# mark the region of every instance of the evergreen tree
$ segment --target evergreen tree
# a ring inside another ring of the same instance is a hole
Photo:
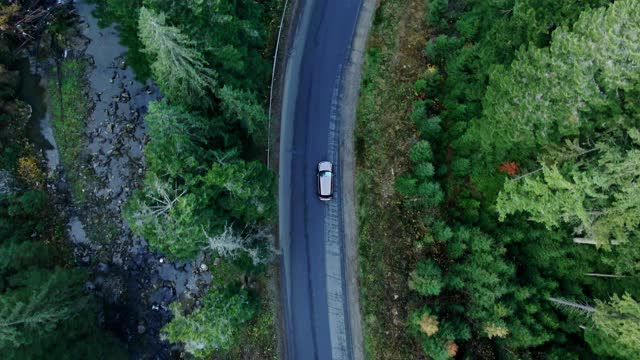
[[[257,142],[263,141],[267,128],[267,114],[261,104],[257,102],[255,94],[234,88],[227,85],[218,91],[218,95],[222,102],[222,109],[224,116],[232,122],[236,122],[240,124],[245,131]]]
[[[50,228],[56,220],[46,214],[48,201],[44,193],[35,190],[10,195],[0,195],[0,358],[5,359],[38,359],[43,358],[66,359],[88,358],[107,359],[123,359],[124,355],[121,345],[110,334],[99,329],[97,322],[97,299],[85,293],[84,286],[88,274],[82,270],[60,266],[60,260],[65,258],[60,248],[54,242],[57,231]]]
[[[270,17],[267,11],[281,4],[270,2],[264,2],[252,0],[218,1],[186,1],[178,2],[171,0],[145,0],[145,6],[158,12],[163,11],[167,16],[168,23],[174,24],[179,27],[182,33],[186,35],[197,44],[197,48],[207,60],[212,68],[216,69],[220,83],[245,91],[259,93],[262,97],[266,92],[271,73],[271,63],[264,54],[268,33]]]
[[[209,290],[203,299],[201,307],[186,316],[178,304],[171,307],[175,318],[162,329],[167,333],[166,338],[172,342],[183,342],[187,351],[198,358],[208,358],[214,350],[228,350],[237,344],[238,327],[251,319],[256,310],[252,305],[246,290],[241,290],[235,294],[221,289],[214,288]]]
[[[151,69],[154,78],[159,85],[162,91],[171,101],[191,105],[197,105],[210,103],[207,97],[216,87],[216,73],[209,67],[202,54],[195,47],[195,43],[174,26],[167,25],[165,14],[142,7],[140,11],[139,24],[139,35],[146,52],[152,56]]]
[[[201,152],[196,140],[204,135],[205,129],[203,125],[206,121],[197,116],[190,113],[183,107],[170,105],[165,101],[159,101],[149,103],[149,111],[145,117],[145,122],[150,139],[144,150],[147,167],[149,172],[173,179],[181,178],[194,171],[202,159]]]
[[[426,260],[418,263],[417,268],[410,274],[409,283],[410,288],[425,296],[432,296],[439,295],[443,286],[441,269],[431,260]]]
[[[125,216],[134,232],[145,237],[150,244],[151,248],[180,259],[186,259],[194,257],[203,247],[206,243],[205,232],[206,221],[198,216],[198,201],[195,195],[185,190],[178,189],[173,183],[164,181],[152,175],[147,175],[143,189],[135,194],[129,202],[124,212]]]
[[[73,273],[58,269],[52,272],[43,270],[24,271],[11,277],[11,288],[9,288],[0,296],[0,348],[25,346],[29,344],[35,336],[54,330],[58,323],[65,321],[75,315],[78,311],[86,306],[87,298],[82,296],[81,289],[75,285],[81,283],[84,277],[79,273]]]
[[[637,239],[640,223],[636,213],[640,210],[640,194],[637,189],[637,180],[640,173],[640,133],[635,128],[627,131],[631,147],[626,151],[622,151],[621,146],[613,146],[606,143],[598,143],[595,148],[599,151],[591,153],[589,157],[582,157],[566,163],[561,167],[541,164],[543,172],[517,180],[507,181],[497,200],[497,208],[500,213],[500,219],[504,220],[507,215],[522,211],[529,213],[532,220],[545,224],[550,229],[559,226],[561,221],[574,226],[574,233],[608,249],[613,245],[622,246],[629,250],[613,255],[620,255],[617,267],[620,272],[637,271],[640,267],[640,258],[636,257],[640,245]]]
[[[591,316],[594,326],[597,330],[613,347],[617,347],[617,352],[624,354],[626,358],[630,358],[640,353],[640,312],[640,304],[627,293],[619,297],[615,293],[609,302],[597,302],[597,306]]]
[[[593,325],[585,330],[585,337],[596,353],[623,359],[633,359],[640,350],[640,344],[637,340],[640,336],[640,304],[627,293],[620,297],[615,293],[609,302],[596,301],[596,307],[556,298],[549,298],[553,303],[575,311],[588,314]]]
[[[635,1],[617,1],[608,7],[584,12],[571,31],[562,28],[555,31],[549,48],[535,49],[520,52],[516,61],[508,68],[497,68],[491,76],[491,82],[483,102],[484,114],[482,120],[474,121],[472,130],[466,135],[478,138],[489,138],[493,141],[480,143],[485,153],[494,154],[497,161],[503,161],[508,158],[529,156],[541,147],[560,142],[562,138],[588,134],[595,128],[612,125],[621,120],[607,116],[610,109],[620,108],[625,101],[624,92],[637,88],[640,78],[635,70],[640,62],[640,46],[634,39],[640,35],[640,5]]]

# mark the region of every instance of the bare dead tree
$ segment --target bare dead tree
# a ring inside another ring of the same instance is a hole
[[[20,44],[17,49],[22,48],[32,41],[38,39],[46,30],[49,25],[56,19],[60,19],[73,16],[74,10],[71,2],[67,1],[62,2],[58,1],[28,0],[21,1],[15,0],[6,5],[0,6],[0,37],[10,37],[16,39]]]
[[[587,305],[580,304],[576,302],[573,302],[558,298],[552,297],[547,298],[547,301],[548,300],[559,305],[565,306],[579,310],[588,313],[592,313],[596,311],[595,307],[594,307]]]
[[[153,200],[154,204],[150,206],[152,216],[157,216],[162,215],[168,213],[172,209],[174,205],[186,192],[186,189],[180,193],[174,189],[168,189],[167,185],[157,180],[156,179],[154,186],[155,194],[151,193],[147,193],[147,197],[152,200]]]
[[[596,277],[611,278],[624,278],[627,276],[623,275],[610,274],[594,273],[585,273],[586,276]]]
[[[268,227],[264,227],[247,226],[243,231],[237,232],[230,224],[225,224],[223,231],[219,234],[214,236],[210,236],[203,227],[202,231],[208,242],[207,249],[216,253],[223,257],[235,258],[244,253],[248,255],[252,260],[254,264],[268,263],[275,252],[273,248],[273,237]],[[256,246],[258,241],[262,246]]]

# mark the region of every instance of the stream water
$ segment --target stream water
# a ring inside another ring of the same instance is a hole
[[[176,301],[195,303],[212,279],[202,256],[190,262],[171,262],[161,254],[151,252],[145,240],[133,234],[121,215],[122,208],[133,191],[140,186],[144,172],[144,144],[146,140],[144,118],[148,103],[162,96],[150,80],[144,83],[136,80],[123,55],[128,48],[122,46],[115,25],[101,29],[92,13],[95,6],[84,1],[76,1],[75,6],[80,19],[77,38],[71,41],[72,47],[64,50],[65,56],[87,59],[91,65],[87,73],[88,84],[87,99],[92,104],[90,113],[85,120],[86,127],[84,151],[87,157],[86,169],[91,172],[92,181],[86,190],[88,202],[84,205],[74,205],[70,201],[67,210],[69,239],[74,245],[77,263],[91,270],[92,278],[86,287],[103,299],[104,307],[101,316],[103,323],[126,343],[130,359],[166,359],[180,357],[181,350],[161,339],[160,330],[171,318],[169,303]],[[46,79],[48,71],[36,71],[33,63],[25,59],[20,62],[21,82],[19,97],[31,105],[33,113],[28,126],[29,137],[46,158],[51,181],[64,175],[52,126],[52,119],[47,109]],[[108,243],[96,238],[96,226],[112,226],[116,235]],[[56,78],[50,70],[52,82]]]
[[[22,58],[17,62],[21,82],[16,96],[30,105],[32,109],[32,113],[27,126],[27,133],[30,140],[37,148],[45,153],[47,161],[48,170],[53,173],[60,163],[59,155],[54,137],[50,115],[47,110],[47,97],[45,80],[32,69],[32,65],[28,58]]]

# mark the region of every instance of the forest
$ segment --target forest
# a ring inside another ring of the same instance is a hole
[[[116,21],[123,45],[127,46],[126,60],[140,80],[151,78],[160,89],[163,98],[149,104],[145,119],[148,142],[144,149],[146,171],[143,185],[124,206],[123,215],[134,232],[147,240],[152,250],[163,254],[172,260],[190,260],[203,254],[211,261],[213,281],[202,299],[187,307],[172,305],[173,320],[162,329],[163,339],[181,346],[195,358],[256,356],[267,359],[275,356],[275,337],[273,311],[267,290],[268,272],[274,254],[272,228],[275,206],[275,176],[264,164],[266,149],[268,88],[271,75],[272,31],[283,7],[280,1],[237,0],[232,2],[143,0],[95,0],[96,14],[105,27]],[[18,358],[27,351],[30,358],[42,358],[47,354],[59,358],[124,358],[123,346],[112,336],[100,330],[96,313],[101,303],[84,290],[88,274],[73,265],[63,220],[45,210],[55,202],[46,194],[43,161],[25,136],[29,107],[15,98],[18,76],[11,61],[24,43],[20,31],[32,10],[21,9],[20,2],[4,0],[0,2],[1,54],[0,76],[2,160],[0,210],[0,322],[0,352],[3,359]]]
[[[209,357],[213,352],[224,353],[242,352],[239,341],[249,322],[258,322],[257,331],[266,332],[262,336],[273,343],[272,320],[265,287],[268,267],[273,255],[273,238],[271,230],[276,205],[274,195],[275,177],[262,161],[266,150],[267,116],[265,106],[270,77],[269,44],[273,16],[281,9],[279,1],[263,2],[244,0],[229,2],[179,2],[160,0],[131,1],[125,0],[98,0],[96,14],[106,25],[116,21],[124,44],[128,46],[127,61],[141,79],[150,76],[159,87],[164,99],[150,103],[144,119],[149,140],[144,149],[146,172],[143,186],[126,205],[124,215],[134,232],[144,237],[152,248],[174,259],[189,260],[204,252],[215,258],[214,280],[199,308],[184,309],[177,305],[171,308],[175,318],[163,329],[168,341],[184,344],[186,351],[197,357]],[[263,344],[273,352],[274,343]]]
[[[420,53],[426,66],[412,86],[412,106],[405,121],[409,121],[415,139],[406,155],[410,168],[395,179],[394,189],[399,199],[395,212],[404,214],[402,229],[416,238],[407,241],[415,258],[410,273],[403,274],[411,293],[406,301],[408,331],[422,355],[435,359],[459,358],[550,359],[636,359],[640,351],[640,260],[638,175],[640,170],[640,105],[637,100],[640,89],[640,2],[631,0],[554,1],[550,0],[461,1],[435,0],[426,1],[426,44]],[[380,50],[370,47],[367,61],[370,68],[379,62]],[[366,259],[370,244],[366,243],[363,273],[374,267]],[[366,130],[372,117],[364,114],[361,121]],[[365,76],[363,86],[369,92],[372,79]]]
[[[384,152],[398,152],[403,171],[394,173],[386,194],[377,194],[369,172],[360,171],[358,180],[363,306],[368,358],[635,359],[640,351],[640,244],[639,240],[640,110],[640,2],[633,0],[556,1],[552,0],[418,0],[426,12],[409,12],[388,0],[381,7],[420,16],[420,33],[403,32],[399,35],[425,39],[415,58],[391,54],[402,74],[409,64],[420,64],[416,79],[399,76],[411,105],[407,110],[390,106],[378,111],[395,111],[404,121],[380,132],[370,109],[379,105],[367,98],[389,74],[382,45],[402,36],[383,39],[368,49],[358,127],[359,166],[368,166]],[[129,65],[140,79],[152,78],[164,97],[149,104],[145,119],[147,135],[144,183],[124,207],[124,216],[135,233],[144,237],[153,250],[183,261],[206,253],[211,259],[213,282],[197,306],[172,305],[173,320],[162,329],[163,337],[197,358],[275,357],[274,334],[267,282],[274,253],[271,225],[275,220],[275,176],[264,164],[267,129],[266,105],[275,19],[281,9],[282,1],[93,0],[104,26],[117,22]],[[30,108],[15,97],[19,82],[16,54],[26,39],[41,36],[39,22],[25,17],[19,1],[0,0],[0,358],[125,358],[125,345],[101,327],[100,301],[84,288],[90,274],[73,263],[64,221],[56,210],[60,206],[47,190],[42,158],[25,135]],[[410,130],[389,149],[376,146],[382,136],[394,140],[398,128]],[[375,235],[374,221],[400,230],[390,236],[383,232]],[[374,27],[399,26],[378,13]],[[250,337],[260,349],[256,350],[242,342]],[[375,201],[385,201],[376,214]]]
[[[31,113],[30,106],[16,97],[21,75],[15,70],[17,58],[15,51],[22,39],[18,36],[12,36],[13,22],[5,16],[9,10],[17,14],[21,11],[17,8],[6,10],[4,3],[0,9],[0,27],[3,32],[0,36],[0,295],[0,359],[39,359],[43,358],[70,359],[91,358],[116,359],[125,357],[124,346],[111,334],[102,330],[98,313],[100,300],[84,290],[89,274],[83,269],[75,267],[66,235],[64,220],[52,208],[59,210],[58,205],[45,189],[45,175],[40,154],[26,137],[26,125]]]

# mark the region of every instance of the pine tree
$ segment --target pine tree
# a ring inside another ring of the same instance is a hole
[[[166,24],[166,14],[158,12],[142,7],[140,11],[139,24],[139,35],[146,52],[153,57],[151,68],[154,78],[159,85],[162,91],[172,101],[192,105],[209,104],[207,96],[214,91],[217,85],[216,80],[216,73],[209,67],[203,56],[195,47],[195,43],[186,36],[177,28]]]
[[[249,92],[226,85],[217,93],[222,102],[222,109],[223,113],[228,120],[233,123],[239,123],[246,132],[250,136],[258,143],[263,141],[267,130],[267,115],[263,107],[256,100],[256,95]]]
[[[134,232],[143,236],[148,240],[151,248],[180,259],[186,259],[194,257],[206,244],[206,239],[202,229],[206,224],[198,215],[198,202],[195,195],[179,188],[173,183],[165,181],[156,177],[152,174],[148,174],[142,191],[136,192],[125,208],[124,215]]]
[[[552,229],[563,223],[572,224],[575,233],[583,238],[577,242],[593,243],[609,249],[611,245],[622,246],[627,250],[620,254],[618,268],[621,273],[640,269],[640,260],[637,255],[639,245],[636,237],[640,230],[640,220],[636,214],[640,209],[640,192],[638,188],[638,178],[640,174],[640,134],[637,129],[630,129],[626,132],[631,140],[626,152],[619,146],[613,146],[603,142],[596,145],[597,152],[591,153],[589,157],[582,157],[563,164],[562,169],[558,166],[541,164],[542,172],[520,179],[507,181],[497,200],[497,208],[500,213],[500,219],[504,221],[507,215],[522,211],[528,213],[533,220],[541,223]]]
[[[48,201],[45,193],[37,191],[0,195],[0,358],[9,360],[50,358],[61,359],[87,358],[115,359],[124,357],[121,345],[110,334],[99,329],[97,322],[97,299],[84,292],[84,285],[87,280],[87,273],[79,268],[59,267],[63,252],[52,241],[57,232],[51,229],[56,219],[46,215]]]
[[[629,359],[640,353],[640,304],[627,293],[619,297],[615,293],[609,302],[598,301],[596,307],[591,317],[594,325],[600,334],[611,342],[613,346],[618,347],[618,351],[625,354]]]
[[[636,70],[640,63],[640,45],[634,39],[640,35],[640,4],[635,1],[618,1],[607,7],[584,12],[571,31],[561,28],[554,32],[550,47],[519,52],[516,60],[509,68],[499,67],[491,74],[491,82],[483,102],[484,113],[482,119],[473,122],[469,137],[491,139],[491,142],[480,142],[483,152],[495,156],[492,161],[496,164],[514,157],[529,157],[543,146],[559,143],[565,137],[572,137],[591,132],[599,126],[612,126],[621,119],[612,119],[607,110],[623,107],[624,101],[624,92],[636,88],[640,80]]]
[[[206,195],[210,203],[216,203],[218,207],[225,210],[231,219],[238,219],[247,224],[253,224],[272,218],[275,207],[275,201],[271,190],[274,185],[273,175],[265,165],[256,161],[247,162],[239,159],[230,158],[224,162],[215,162],[201,178],[202,184],[201,193]]]
[[[53,272],[39,270],[24,272],[14,276],[12,286],[18,288],[7,291],[0,296],[0,348],[11,346],[15,347],[28,344],[33,334],[48,332],[54,330],[57,324],[70,318],[86,305],[87,297],[82,297],[78,288],[69,287],[68,283],[78,283],[76,277],[80,275],[58,269]]]
[[[149,172],[175,179],[182,177],[192,172],[202,158],[196,140],[202,137],[206,131],[202,124],[206,121],[189,112],[183,106],[173,106],[164,101],[158,101],[149,103],[149,111],[145,118],[145,122],[150,140],[144,149],[147,168]]]
[[[609,302],[596,301],[596,307],[556,298],[548,298],[554,303],[572,310],[588,314],[592,322],[592,326],[586,329],[585,334],[586,339],[597,353],[604,355],[614,356],[625,359],[634,359],[640,351],[640,317],[640,304],[627,293],[621,297],[614,293]]]
[[[434,261],[430,260],[426,260],[418,263],[417,268],[410,274],[409,281],[409,287],[412,289],[425,296],[434,296],[439,295],[443,286],[442,277],[442,271]]]
[[[209,290],[203,299],[201,307],[195,310],[190,315],[185,315],[179,305],[174,304],[172,308],[175,318],[162,329],[167,333],[166,337],[170,342],[183,342],[186,351],[199,358],[207,357],[215,350],[228,350],[237,344],[238,327],[253,317],[256,310],[251,304],[247,293],[244,289],[236,293],[229,293],[223,289],[214,289]]]

